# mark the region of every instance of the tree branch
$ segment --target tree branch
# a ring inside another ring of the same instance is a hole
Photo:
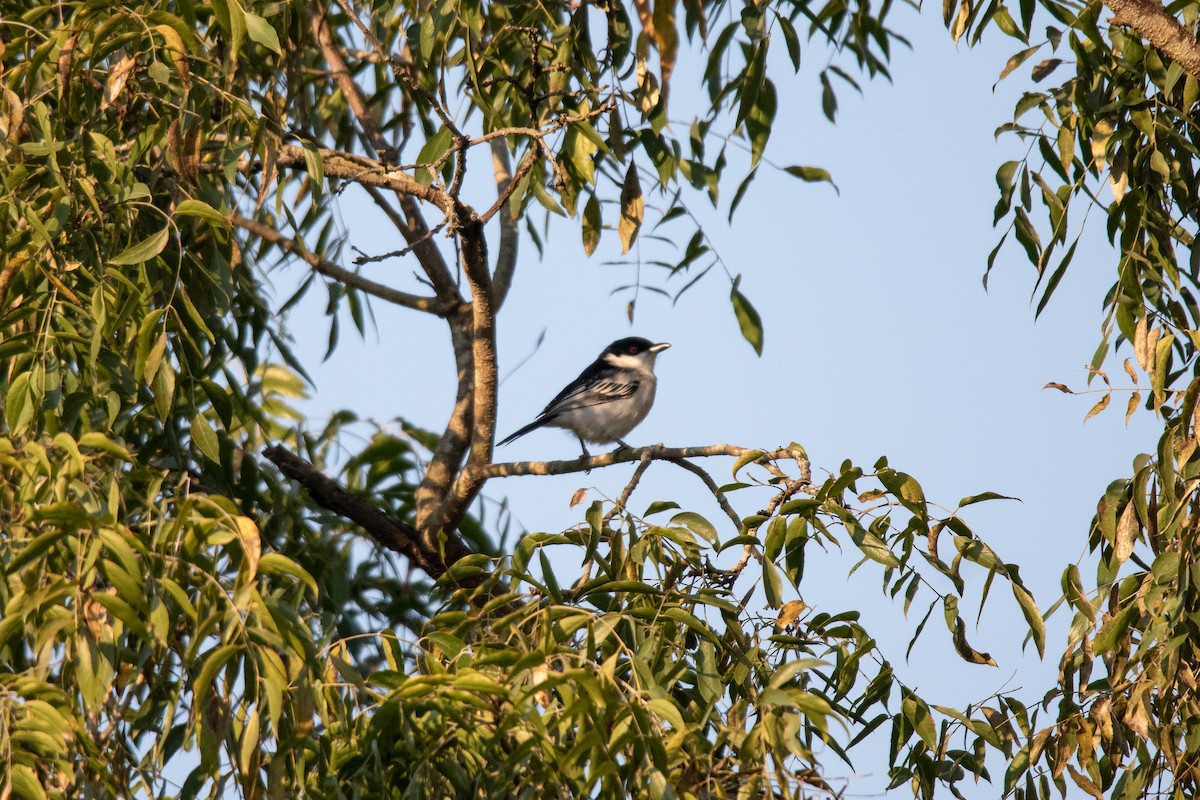
[[[450,306],[438,298],[413,295],[378,283],[346,269],[302,247],[299,243],[267,225],[234,214],[230,219],[231,223],[301,258],[316,272],[363,292],[401,306],[442,316],[449,312]]]
[[[364,498],[351,492],[319,471],[310,463],[278,446],[271,446],[262,451],[264,456],[278,467],[285,476],[303,486],[318,505],[357,524],[379,544],[403,555],[432,578],[439,579],[447,568],[471,552],[454,532],[446,532],[444,543],[438,542],[433,548],[421,537],[415,527],[380,510]]]
[[[493,293],[497,310],[502,306],[510,288],[517,260],[519,234],[516,217],[512,212],[509,203],[505,203],[498,211],[500,228],[499,245],[493,276]],[[498,197],[510,197],[513,183],[511,161],[507,145],[502,138],[495,138],[490,143]]]
[[[316,154],[321,158],[323,174],[326,178],[340,180],[392,190],[400,194],[431,203],[449,217],[455,217],[457,209],[455,200],[446,192],[434,186],[423,185],[407,173],[386,168],[378,163],[353,154],[327,148],[314,148]],[[293,145],[281,144],[277,166],[308,170],[308,165],[305,148]],[[261,168],[257,163],[244,160],[238,167],[243,172],[253,172]],[[218,170],[220,165],[212,165]]]
[[[510,462],[487,464],[481,471],[484,478],[492,478],[529,475],[558,475],[589,471],[595,468],[640,460],[645,453],[650,459],[672,461],[688,458],[719,456],[739,457],[752,453],[755,449],[726,444],[671,448],[656,444],[644,447],[620,448],[609,453],[568,460],[541,462]],[[808,463],[807,455],[801,450],[794,448],[782,448],[771,451],[758,451],[762,454],[753,460],[756,464],[785,459],[795,460],[804,469]]]
[[[1185,27],[1156,0],[1103,0],[1114,13],[1110,24],[1132,28],[1143,36],[1153,45],[1166,54],[1193,77],[1200,78],[1200,46],[1195,35]]]

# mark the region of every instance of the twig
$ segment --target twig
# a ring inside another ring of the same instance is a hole
[[[410,253],[446,226],[444,221],[429,230],[409,246],[382,254],[373,256],[369,256],[357,247],[351,247],[358,255],[353,262],[359,266],[380,262],[392,258],[402,257]]]
[[[733,523],[736,530],[740,531],[742,527],[742,522],[741,518],[729,503],[726,497],[706,471],[682,458],[672,458],[667,460],[699,477],[714,496],[722,510]]]
[[[301,258],[316,272],[383,300],[405,307],[443,316],[450,308],[438,298],[414,295],[383,285],[343,268],[303,247],[299,243],[267,225],[235,214],[230,219],[231,223]]]
[[[639,463],[632,476],[613,506],[605,515],[603,519],[605,526],[615,516],[625,510],[632,493],[651,464],[651,459],[647,453],[643,453]]]

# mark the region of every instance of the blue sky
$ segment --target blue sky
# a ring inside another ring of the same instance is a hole
[[[675,345],[660,357],[658,406],[628,440],[634,444],[779,446],[794,440],[807,447],[817,479],[847,458],[868,469],[879,455],[919,479],[930,499],[952,509],[960,497],[990,489],[1022,500],[974,505],[965,518],[1006,560],[1017,563],[1043,610],[1056,600],[1061,569],[1084,555],[1089,521],[1108,482],[1129,474],[1132,457],[1155,448],[1156,426],[1144,410],[1124,425],[1124,396],[1118,394],[1107,412],[1084,423],[1084,413],[1099,396],[1071,397],[1041,388],[1050,380],[1081,388],[1100,333],[1101,303],[1117,258],[1105,239],[1102,214],[1094,213],[1072,268],[1037,324],[1029,298],[1035,275],[1015,243],[1000,255],[987,292],[979,280],[999,233],[991,227],[996,167],[1026,149],[1014,137],[992,138],[1029,82],[1029,63],[992,89],[1006,58],[1020,46],[997,38],[975,50],[954,47],[935,12],[918,15],[906,7],[897,11],[895,25],[915,46],[894,51],[893,83],[866,84],[864,98],[843,90],[836,126],[822,117],[816,75],[826,57],[811,46],[799,78],[778,58],[775,73],[781,107],[766,157],[778,165],[809,164],[829,168],[841,192],[765,169],[728,226],[724,218],[737,181],[727,183],[717,212],[696,196],[689,203],[765,323],[765,352],[759,359],[741,338],[728,300],[729,282],[715,271],[677,304],[643,291],[632,327],[624,315],[627,296],[608,293],[633,278],[633,267],[603,265],[617,256],[616,233],[606,232],[597,255],[585,259],[575,221],[555,223],[543,260],[525,240],[513,289],[498,321],[501,373],[507,375],[546,330],[544,345],[502,385],[498,435],[522,425],[611,340],[632,333]],[[900,674],[933,702],[964,705],[1004,686],[1033,703],[1053,684],[1067,616],[1050,625],[1045,663],[1022,645],[1024,626],[1010,592],[995,587],[979,627],[967,630],[972,644],[997,658],[999,669],[959,662],[936,616],[907,664],[902,653],[924,607],[909,621],[879,590],[878,573],[868,567],[846,579],[856,554],[812,554],[801,594],[822,611],[859,608]],[[341,407],[384,421],[400,415],[439,431],[453,395],[452,359],[441,321],[376,303],[377,332],[359,342],[344,329],[341,348],[329,362],[318,364],[325,347],[324,299],[315,294],[290,319],[300,352],[318,386],[305,411],[318,419]],[[591,487],[589,498],[617,495],[633,469],[624,465],[583,475],[506,479],[487,486],[490,497],[508,497],[521,524],[529,530],[562,530],[582,517],[567,504],[575,488]],[[631,504],[637,511],[656,499],[671,499],[709,515],[725,538],[734,534],[695,478],[670,465],[654,466]],[[340,201],[348,242],[370,253],[398,247],[386,226],[369,223],[373,212],[348,192]],[[534,432],[497,453],[497,460],[573,458],[578,448],[571,436],[553,430]],[[682,119],[699,95],[685,86],[693,75],[685,61],[675,76],[672,117]],[[393,262],[371,268],[371,277],[411,288],[415,263]],[[861,766],[875,777],[851,782],[850,795],[871,794],[882,784],[877,765]],[[281,298],[302,270],[297,266],[275,276]],[[964,602],[964,620],[973,621],[977,589]],[[758,501],[732,497],[742,514],[756,510]],[[730,464],[707,464],[722,482]],[[1126,382],[1116,361],[1109,371],[1120,386]],[[831,760],[830,776],[850,774]]]

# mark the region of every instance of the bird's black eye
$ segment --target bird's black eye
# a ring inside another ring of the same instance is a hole
[[[637,345],[629,345],[628,350],[629,354],[634,355],[638,354],[639,350]]]

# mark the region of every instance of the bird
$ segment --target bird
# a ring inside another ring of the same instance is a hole
[[[590,456],[585,443],[606,444],[615,442],[622,447],[629,447],[622,439],[646,417],[654,401],[657,380],[653,370],[657,355],[672,345],[668,343],[654,343],[642,337],[626,337],[613,342],[599,356],[556,396],[534,420],[499,442],[503,446],[536,429],[547,426],[567,429],[578,437],[584,457]]]

